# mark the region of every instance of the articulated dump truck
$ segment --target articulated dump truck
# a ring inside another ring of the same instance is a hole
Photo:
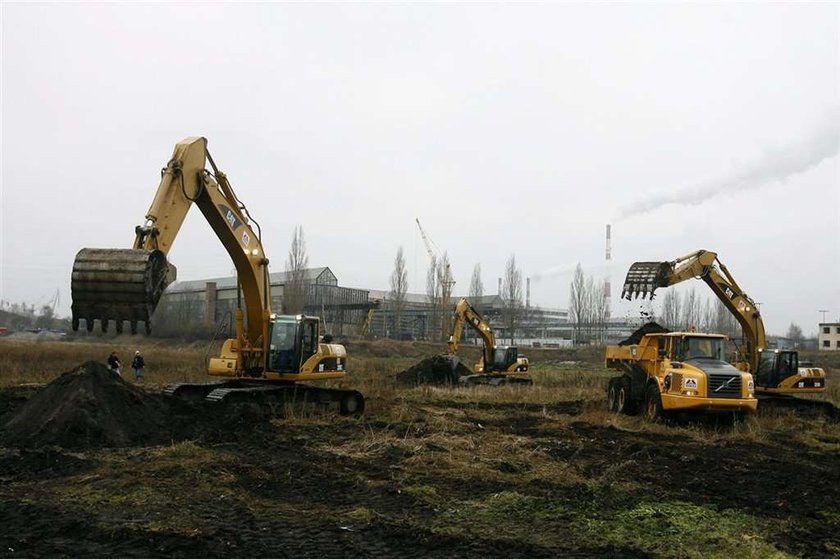
[[[605,361],[607,367],[618,371],[622,374],[610,380],[608,386],[608,405],[612,412],[634,415],[642,411],[649,420],[665,419],[678,414],[701,413],[713,413],[745,416],[755,413],[757,406],[752,375],[741,371],[725,361],[725,335],[690,332],[669,332],[662,330],[643,334],[639,339],[631,338],[620,344],[607,347]]]

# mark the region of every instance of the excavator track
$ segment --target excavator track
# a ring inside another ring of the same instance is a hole
[[[814,399],[810,399],[781,394],[763,394],[759,393],[757,396],[758,400],[758,409],[759,413],[766,412],[773,410],[789,410],[799,414],[804,414],[817,416],[821,415],[832,421],[840,421],[840,408],[827,401]]]
[[[527,386],[533,385],[533,381],[529,378],[519,377],[507,375],[496,375],[492,374],[476,374],[463,376],[459,377],[459,384],[476,385],[485,385],[496,386],[509,384],[513,384]]]
[[[256,404],[263,408],[268,415],[273,415],[275,410],[284,408],[287,404],[297,407],[310,407],[320,411],[337,411],[342,415],[359,415],[365,410],[365,400],[360,392],[353,390],[331,389],[293,383],[275,384],[239,381],[231,381],[222,383],[198,384],[177,384],[166,387],[163,392],[165,395],[189,401],[201,401],[219,404]]]
[[[151,333],[151,316],[165,288],[174,277],[174,268],[168,262],[163,252],[156,250],[128,249],[101,249],[85,248],[80,250],[74,261],[71,281],[72,309],[72,326],[74,331],[79,330],[81,319],[85,321],[87,330],[92,331],[96,320],[100,321],[101,331],[107,332],[110,321],[115,321],[116,331],[121,334],[125,321],[129,321],[132,334],[137,332],[138,323],[144,322],[146,333]]]

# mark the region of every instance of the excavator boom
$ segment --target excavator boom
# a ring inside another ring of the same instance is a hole
[[[195,203],[225,247],[235,265],[245,301],[245,320],[241,340],[244,346],[258,347],[265,336],[265,322],[270,312],[270,301],[266,259],[258,234],[253,231],[247,211],[235,196],[225,175],[217,169],[207,150],[207,139],[200,137],[190,137],[177,144],[170,160],[161,171],[161,180],[143,225],[135,227],[135,240],[131,249],[81,249],[74,262],[71,283],[73,328],[78,329],[81,320],[85,320],[88,331],[99,319],[102,331],[107,331],[109,322],[114,320],[119,333],[125,321],[130,321],[132,332],[136,332],[138,322],[145,322],[147,333],[151,331],[151,317],[167,285],[176,279],[175,267],[167,261],[167,256],[191,206]],[[207,161],[211,162],[212,172],[205,169]]]

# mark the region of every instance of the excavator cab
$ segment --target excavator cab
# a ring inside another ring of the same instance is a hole
[[[310,317],[299,315],[277,315],[270,324],[271,332],[267,367],[269,371],[281,373],[299,373],[304,363],[318,353],[319,321],[317,317]]]
[[[518,359],[518,347],[502,346],[497,346],[494,350],[494,370],[497,371],[504,372],[508,371],[511,366],[516,364]]]
[[[797,375],[798,367],[798,355],[796,351],[775,350],[763,349],[759,351],[759,362],[755,376],[756,385],[760,387],[771,388],[776,388],[786,379],[792,375]]]
[[[825,390],[826,375],[824,370],[820,368],[800,367],[804,363],[799,361],[797,350],[759,349],[759,362],[755,375],[756,388],[765,393],[793,394],[800,393],[819,393]]]

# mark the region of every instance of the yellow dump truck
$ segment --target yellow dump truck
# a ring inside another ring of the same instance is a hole
[[[608,383],[608,402],[610,411],[632,415],[641,411],[651,420],[664,419],[680,413],[726,413],[741,416],[755,413],[757,406],[752,375],[737,369],[725,360],[725,336],[717,334],[661,331],[642,335],[639,339],[629,339],[620,344],[606,347],[605,365],[622,373]]]

